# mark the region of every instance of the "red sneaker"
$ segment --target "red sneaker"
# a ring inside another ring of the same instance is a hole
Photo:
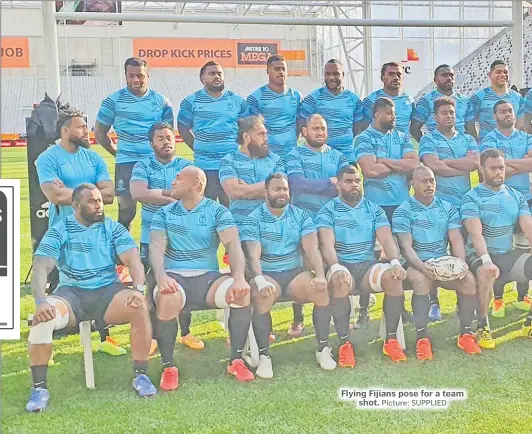
[[[298,338],[302,336],[304,328],[303,323],[297,322],[293,323],[292,322],[291,328],[288,330],[287,335],[293,338]]]
[[[247,368],[242,359],[235,359],[228,365],[227,369],[227,373],[234,376],[237,380],[242,382],[251,381],[254,379],[254,374]]]
[[[178,376],[179,376],[177,367],[173,366],[165,369],[163,371],[160,382],[160,389],[164,391],[172,391],[178,389]]]
[[[457,342],[457,346],[464,351],[469,354],[477,354],[481,353],[481,349],[477,343],[476,336],[470,333],[467,333],[459,336]]]
[[[416,345],[416,355],[419,361],[420,360],[432,360],[433,356],[431,344],[430,340],[427,338],[421,338],[423,339],[418,339]]]
[[[405,361],[407,360],[407,358],[397,340],[398,339],[387,339],[384,344],[383,349],[383,354],[384,354],[390,357],[392,361],[396,362]]]
[[[348,341],[339,348],[338,366],[343,367],[349,367],[353,368],[356,364],[355,354],[352,346],[350,342]]]

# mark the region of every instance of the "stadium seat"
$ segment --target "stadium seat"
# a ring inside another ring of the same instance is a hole
[[[95,385],[94,370],[92,349],[91,336],[91,321],[82,321],[79,325],[80,334],[80,338],[83,349],[84,361],[84,366],[86,385],[87,389],[95,389]]]

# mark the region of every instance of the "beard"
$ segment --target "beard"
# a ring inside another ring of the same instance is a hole
[[[225,88],[225,83],[223,82],[220,83],[222,84],[217,84],[211,83],[206,85],[207,88],[212,92],[222,92]]]
[[[89,149],[90,147],[90,142],[88,141],[89,140],[84,138],[81,138],[77,139],[70,139],[70,142],[74,144],[74,145],[78,147],[82,147],[86,149]]]
[[[312,140],[307,139],[307,143],[313,148],[317,148],[315,149],[322,147],[326,142],[324,139],[323,143],[319,143],[318,141]]]
[[[249,151],[251,156],[256,157],[265,157],[269,155],[270,151],[268,146],[263,147],[263,146],[250,143],[249,146]]]
[[[105,218],[105,214],[103,211],[101,215],[98,214],[86,213],[82,210],[80,214],[83,219],[91,224],[97,223],[99,222],[103,222]]]
[[[288,204],[289,203],[289,199],[288,199],[285,201],[284,199],[272,198],[269,195],[268,198],[268,202],[272,208],[279,209],[285,208]]]
[[[353,203],[358,202],[360,201],[362,196],[361,192],[342,192],[341,195],[342,198],[348,202]]]

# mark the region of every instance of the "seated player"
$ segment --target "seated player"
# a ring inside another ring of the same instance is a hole
[[[480,301],[477,335],[478,345],[482,348],[495,348],[495,342],[492,337],[487,316],[494,285],[504,284],[513,281],[527,281],[532,279],[532,255],[514,247],[513,236],[516,225],[519,224],[528,241],[532,243],[532,218],[525,198],[516,190],[504,184],[505,176],[505,168],[504,153],[495,149],[488,149],[480,154],[480,172],[484,180],[465,195],[460,209],[462,222],[468,233],[467,252],[467,262],[472,273],[476,275],[477,291]],[[523,327],[523,335],[531,337],[532,325],[532,311],[530,311]]]
[[[269,349],[268,335],[271,328],[271,306],[283,296],[299,303],[314,302],[314,324],[318,341],[317,361],[323,369],[330,370],[336,368],[336,363],[331,356],[331,349],[326,347],[330,324],[329,297],[323,266],[323,262],[319,249],[315,226],[307,212],[290,204],[290,195],[287,175],[280,173],[275,173],[268,176],[265,182],[266,202],[250,214],[244,223],[242,230],[242,240],[248,261],[251,277],[253,312],[253,326],[259,350],[259,363],[255,374],[262,378],[273,378],[273,372]],[[313,272],[304,269],[302,253],[305,255]]]
[[[47,386],[47,369],[52,350],[52,337],[54,330],[74,327],[81,321],[93,320],[103,324],[131,324],[130,337],[134,369],[133,387],[141,397],[154,395],[157,391],[146,374],[152,333],[147,302],[144,296],[144,273],[137,246],[127,231],[121,224],[105,217],[102,194],[94,184],[83,183],[74,189],[72,194],[74,214],[67,217],[49,229],[43,238],[36,252],[33,266],[32,291],[37,306],[28,339],[30,362],[33,380],[33,389],[25,409],[31,413],[46,410],[50,396]],[[118,259],[131,270],[134,290],[128,289],[120,282],[116,269],[116,263]],[[59,270],[59,283],[57,288],[49,297],[44,296],[48,273],[57,266]]]
[[[176,318],[183,309],[193,310],[230,307],[229,328],[231,339],[231,354],[227,372],[240,381],[251,381],[254,377],[242,360],[243,351],[251,321],[249,286],[244,277],[245,262],[235,221],[228,210],[217,202],[204,196],[207,179],[205,173],[197,167],[187,166],[177,175],[172,185],[171,196],[177,201],[159,209],[153,218],[150,233],[150,254],[151,272],[157,285],[153,288],[151,275],[149,280],[151,297],[155,306],[152,318],[154,335],[157,340],[163,366],[160,389],[167,391],[178,389],[178,371],[173,362],[173,356],[178,328]],[[229,255],[232,277],[219,272],[217,249],[221,241]]]
[[[351,308],[348,298],[349,293],[356,292],[368,296],[371,290],[378,292],[384,291],[384,313],[386,320],[386,331],[387,337],[382,352],[394,361],[407,360],[396,338],[396,334],[404,303],[404,296],[402,282],[406,276],[406,272],[402,267],[398,259],[399,255],[390,229],[390,225],[382,208],[362,196],[362,180],[359,172],[353,165],[340,168],[337,176],[339,196],[326,204],[318,213],[317,220],[321,250],[328,269],[327,277],[331,296],[330,307],[341,345],[339,351],[339,366],[355,366],[354,352],[349,340],[349,317]],[[387,256],[392,261],[388,264],[377,263],[374,256],[375,237],[379,240]]]
[[[421,166],[413,171],[413,183],[414,195],[398,207],[393,215],[393,232],[397,237],[402,255],[406,260],[407,282],[413,289],[412,303],[415,325],[417,333],[416,353],[419,360],[433,360],[432,347],[427,328],[430,304],[429,291],[435,286],[457,291],[460,323],[460,331],[457,346],[470,354],[480,353],[481,351],[471,330],[471,325],[477,301],[474,275],[469,271],[454,280],[442,282],[431,265],[429,259],[447,256],[449,242],[454,256],[465,261],[465,247],[461,231],[460,214],[454,206],[435,195],[436,189],[436,182],[434,174],[428,167]]]

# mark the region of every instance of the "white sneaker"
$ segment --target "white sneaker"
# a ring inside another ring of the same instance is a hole
[[[264,355],[260,355],[259,359],[259,363],[257,368],[256,371],[256,375],[261,378],[266,378],[268,379],[273,378],[273,373],[271,357]]]
[[[337,364],[331,355],[332,349],[331,347],[325,347],[321,352],[317,351],[316,352],[316,360],[317,362],[323,370],[333,370],[335,369]]]

